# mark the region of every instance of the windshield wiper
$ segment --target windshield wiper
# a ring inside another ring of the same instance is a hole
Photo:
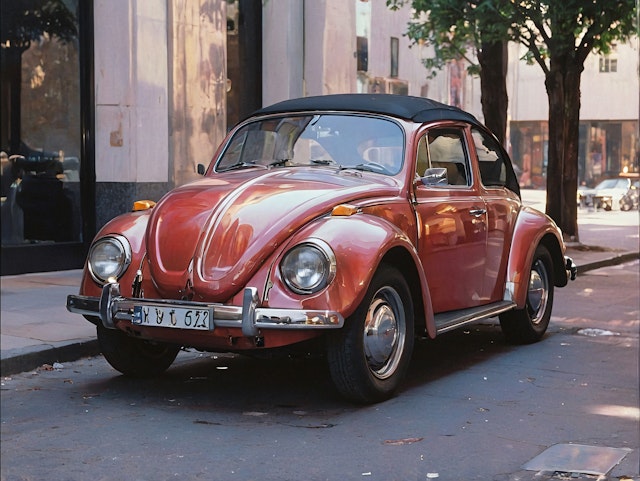
[[[292,159],[288,159],[284,158],[286,159],[278,159],[273,161],[266,165],[269,167],[281,166],[285,166],[287,162],[288,162]]]
[[[220,170],[223,171],[228,171],[240,169],[245,168],[251,168],[255,167],[268,168],[265,166],[260,164],[256,164],[256,161],[241,161],[243,162],[238,162],[222,169]]]
[[[325,165],[336,165],[338,164],[334,161],[330,159],[310,159],[310,162],[314,164]]]
[[[385,167],[377,163],[373,162],[369,162],[367,163],[361,163],[355,166],[348,168],[364,171],[379,173],[390,174],[389,170]]]

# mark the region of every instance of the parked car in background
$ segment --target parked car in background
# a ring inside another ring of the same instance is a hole
[[[639,208],[640,186],[640,181],[636,180],[631,185],[627,192],[622,198],[620,202],[621,210],[626,211]]]
[[[619,177],[621,178],[613,178],[604,180],[591,189],[578,189],[578,202],[581,207],[592,207],[597,209],[601,208],[607,211],[615,209],[617,210],[621,208],[621,200],[628,191],[631,185],[631,179]]]
[[[152,376],[167,370],[183,345],[206,351],[265,353],[303,347],[323,352],[336,390],[352,401],[369,404],[389,398],[398,388],[410,362],[415,336],[434,336],[475,321],[497,316],[508,342],[531,343],[543,338],[550,320],[555,288],[564,286],[577,274],[573,261],[566,256],[561,232],[548,216],[522,204],[517,180],[508,156],[494,136],[469,113],[424,98],[379,94],[343,94],[288,100],[260,110],[230,131],[201,179],[173,190],[157,202],[137,202],[133,212],[117,217],[101,229],[90,248],[79,295],[68,296],[67,307],[95,324],[103,355],[114,368],[129,376]]]

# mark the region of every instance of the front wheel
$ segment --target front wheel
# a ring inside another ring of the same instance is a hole
[[[347,319],[342,330],[333,332],[328,338],[327,355],[331,377],[338,391],[349,400],[361,403],[374,403],[390,398],[398,387],[408,367],[414,344],[414,328],[413,305],[407,282],[397,269],[383,265],[375,274],[363,300],[352,316]]]
[[[104,357],[112,367],[127,376],[141,378],[157,376],[168,369],[175,359],[180,349],[176,346],[148,341],[131,337],[119,330],[111,329],[98,325],[97,334],[99,346]]]
[[[536,249],[530,271],[526,303],[523,309],[509,311],[500,315],[500,324],[507,341],[516,344],[527,344],[539,341],[544,335],[548,327],[551,315],[554,291],[553,266],[551,257],[546,247],[539,245]]]

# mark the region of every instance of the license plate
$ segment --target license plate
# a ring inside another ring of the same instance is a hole
[[[162,327],[192,330],[212,330],[214,326],[213,321],[213,308],[201,308],[155,305],[150,304],[148,305],[140,305],[134,306],[133,321],[135,325]]]

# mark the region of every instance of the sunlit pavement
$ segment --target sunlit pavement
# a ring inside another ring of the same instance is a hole
[[[578,224],[579,244],[586,246],[605,248],[609,251],[636,252],[640,251],[640,214],[638,210],[624,211],[617,210],[609,211],[585,207],[578,207]],[[546,190],[524,189],[521,192],[523,203],[544,212],[546,205]]]

